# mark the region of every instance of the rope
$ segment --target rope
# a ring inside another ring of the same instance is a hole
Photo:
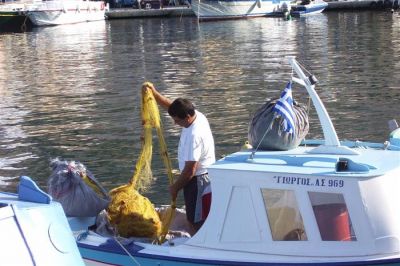
[[[122,244],[115,236],[113,238],[117,243],[130,258],[136,265],[140,266],[140,264],[130,253]],[[81,241],[87,238],[89,234],[89,232],[88,230],[84,230],[83,232],[79,234],[76,238],[76,241]]]
[[[275,120],[274,118],[276,117],[274,115],[273,121],[272,119],[272,123],[270,123],[269,127],[268,127],[263,136],[259,142],[256,148],[250,155],[249,159],[253,159],[255,154],[258,150],[259,147],[266,135],[271,129]]]
[[[311,108],[311,97],[309,96],[308,95],[307,111],[307,116],[309,117],[310,110]],[[310,75],[312,75],[312,73],[308,71],[306,67],[301,64],[301,63],[297,61],[298,65],[302,68],[303,71]],[[305,141],[306,140],[305,136],[303,140]]]
[[[24,32],[25,32],[27,28],[26,23],[26,22],[28,18],[26,14],[25,17],[23,24],[21,26],[21,31]]]
[[[308,71],[306,67],[299,62],[297,60],[297,64],[301,67],[303,71],[310,75],[312,75],[312,73]],[[293,67],[292,69],[292,75],[293,73]]]
[[[307,117],[309,117],[310,110],[311,106],[311,98],[309,95],[308,99],[307,108]],[[304,137],[303,140],[304,143],[306,140],[306,137]],[[307,147],[307,144],[305,143],[304,146]]]
[[[124,251],[136,265],[140,266],[140,264],[130,253],[115,236],[113,237],[114,239],[117,243]]]

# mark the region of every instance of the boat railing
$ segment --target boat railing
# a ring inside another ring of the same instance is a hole
[[[389,150],[398,151],[400,150],[400,146],[394,145],[389,143],[391,142],[387,141],[383,142],[385,143],[368,142],[356,140],[355,141],[345,140],[344,141],[340,141],[341,146],[345,146],[351,148],[362,148],[369,149],[367,148],[382,150]],[[317,140],[318,139],[315,139],[311,140],[303,140],[300,145],[309,146],[317,146],[324,145],[325,141],[321,139]]]

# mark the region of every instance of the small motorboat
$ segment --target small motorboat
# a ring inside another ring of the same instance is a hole
[[[76,236],[76,241],[84,261],[92,265],[267,265],[281,266],[286,265],[308,266],[345,265],[400,265],[400,178],[400,128],[395,129],[384,144],[359,141],[339,141],[331,120],[321,100],[315,90],[316,79],[311,76],[307,76],[294,57],[288,57],[294,73],[290,81],[304,87],[312,100],[323,130],[324,140],[309,140],[290,150],[280,151],[259,150],[252,148],[231,154],[218,161],[208,169],[212,182],[212,200],[210,213],[200,230],[190,237],[172,237],[161,245],[144,239],[123,239],[115,235],[103,235],[95,231],[94,218],[69,217],[70,225]]]
[[[295,17],[305,16],[308,15],[317,14],[323,12],[326,7],[328,6],[328,4],[322,0],[302,0],[301,2],[297,4],[291,5],[291,10],[290,14]]]
[[[84,265],[68,222],[61,204],[52,200],[51,196],[43,192],[29,177],[24,176],[20,178],[18,194],[4,192],[0,192],[0,233],[1,237],[0,244],[1,255],[0,262],[1,265],[22,265],[27,266],[32,265],[39,266],[50,265],[77,266]]]

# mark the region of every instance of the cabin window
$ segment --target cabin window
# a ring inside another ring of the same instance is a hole
[[[307,236],[305,231],[302,217],[300,213],[294,191],[289,190],[271,189],[262,189],[262,193],[270,227],[273,240],[276,241],[296,241],[307,240]]]
[[[308,192],[309,196],[320,233],[322,241],[355,241],[356,237],[353,230],[352,225],[344,199],[343,194],[330,193],[312,192]]]

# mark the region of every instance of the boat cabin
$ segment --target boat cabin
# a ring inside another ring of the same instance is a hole
[[[239,152],[222,159],[208,170],[212,178],[213,202],[209,217],[199,232],[187,244],[218,249],[243,251],[275,255],[316,257],[327,256],[363,256],[377,254],[398,254],[400,234],[397,226],[400,222],[400,215],[392,215],[400,212],[398,191],[399,185],[400,158],[396,158],[396,154],[387,150],[380,151],[379,160],[373,160],[368,149],[360,149],[360,154],[343,158],[338,155],[314,154],[310,153],[314,147],[299,147],[294,150],[283,152],[257,152],[251,160],[251,152]]]

